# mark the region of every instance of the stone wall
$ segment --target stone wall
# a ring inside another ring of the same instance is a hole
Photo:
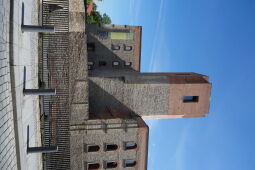
[[[128,112],[133,112],[145,118],[173,118],[172,115],[177,115],[183,117],[200,117],[207,113],[209,109],[210,89],[211,85],[203,75],[201,75],[190,73],[181,74],[169,73],[127,73],[126,75],[109,77],[89,77],[89,88],[90,114],[104,114],[107,108],[114,110]],[[199,102],[183,103],[183,96],[199,96]]]

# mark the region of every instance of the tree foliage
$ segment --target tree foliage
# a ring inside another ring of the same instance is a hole
[[[90,15],[87,14],[86,13],[87,17],[86,23],[91,24],[111,24],[111,19],[105,12],[102,16],[98,10],[97,12],[97,6],[94,2],[93,4],[93,10]]]

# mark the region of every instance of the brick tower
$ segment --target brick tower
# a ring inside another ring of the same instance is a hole
[[[203,117],[209,110],[210,94],[211,85],[208,81],[208,77],[193,73],[131,73],[126,75],[113,77],[90,77],[89,84],[89,89],[90,113],[99,117],[109,112],[115,113],[122,112],[122,113],[126,112],[136,114],[146,119],[165,118]]]

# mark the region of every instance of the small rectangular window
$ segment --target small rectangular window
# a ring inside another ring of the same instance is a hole
[[[88,62],[88,70],[93,70],[94,66],[94,63],[92,62]]]
[[[118,45],[112,45],[111,49],[112,47],[112,50],[120,50],[120,46]]]
[[[100,146],[98,145],[86,145],[87,152],[98,152],[100,150]]]
[[[129,150],[136,149],[137,148],[137,144],[134,142],[125,142],[124,144],[125,150]]]
[[[105,151],[116,151],[118,149],[118,145],[114,144],[105,144]]]
[[[198,102],[199,97],[197,96],[183,96],[183,102],[185,103],[194,102]]]
[[[119,66],[119,62],[117,61],[115,61],[111,64],[114,66]]]
[[[99,66],[106,66],[108,64],[104,61],[99,61]]]
[[[95,44],[93,43],[87,43],[87,50],[93,52],[95,51]]]
[[[87,170],[96,170],[100,168],[100,164],[98,163],[93,163],[95,162],[91,163],[87,163]]]
[[[134,167],[136,165],[136,161],[134,160],[124,160],[124,167]]]
[[[107,161],[105,164],[105,168],[108,169],[117,168],[118,164],[117,162],[113,161]]]
[[[127,51],[131,51],[132,50],[132,46],[124,46],[124,50]]]
[[[124,66],[129,67],[132,65],[132,62],[126,62],[125,61]]]

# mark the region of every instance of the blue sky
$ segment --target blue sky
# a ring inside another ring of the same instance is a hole
[[[147,72],[195,72],[208,75],[213,85],[212,89],[210,113],[204,118],[157,120],[146,121],[150,127],[149,150],[148,170],[255,170],[255,164],[255,89],[255,4],[255,0],[137,0],[106,0],[98,3],[99,9],[102,13],[106,12],[111,17],[114,24],[138,25],[143,26],[142,57],[142,71]]]

